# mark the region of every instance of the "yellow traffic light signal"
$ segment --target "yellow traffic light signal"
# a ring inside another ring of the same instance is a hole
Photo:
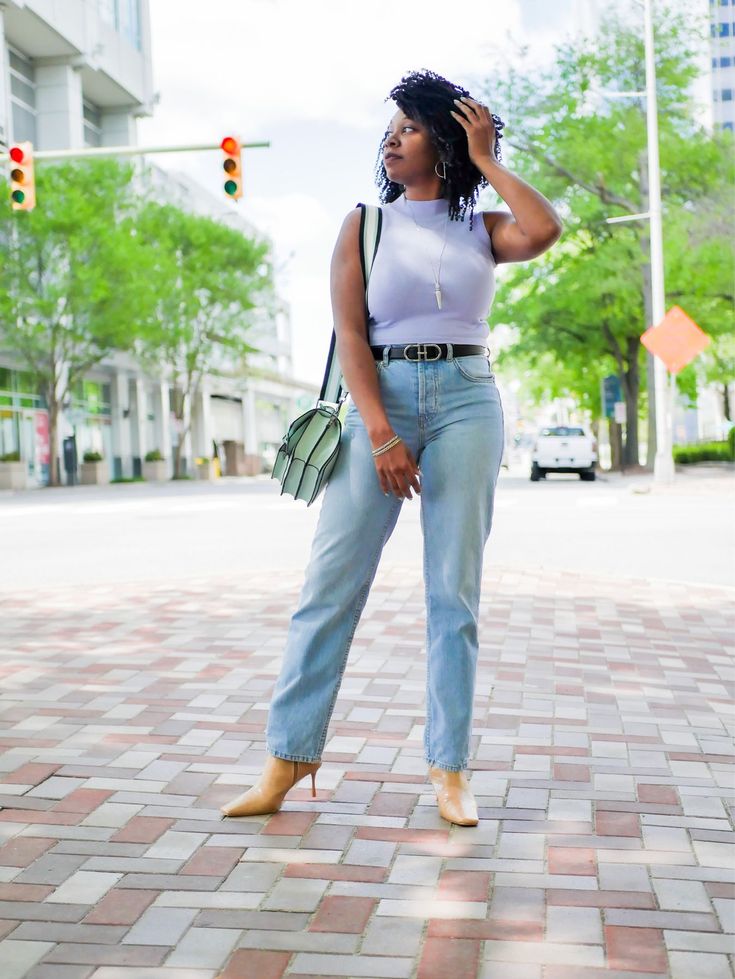
[[[25,141],[11,146],[9,153],[11,164],[10,174],[11,190],[11,205],[13,210],[31,211],[35,206],[35,182],[33,156],[33,147],[31,142]]]
[[[242,197],[243,193],[242,186],[241,147],[240,143],[235,137],[229,136],[222,139],[221,148],[224,154],[223,168],[227,176],[224,185],[225,192],[230,198],[235,199]]]

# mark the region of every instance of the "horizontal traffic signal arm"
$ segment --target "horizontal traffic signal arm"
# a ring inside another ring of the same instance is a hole
[[[217,150],[221,149],[221,142],[212,144],[186,144],[171,146],[129,146],[89,147],[73,149],[33,151],[34,161],[92,157],[101,156],[126,156],[147,155],[170,152],[187,152]],[[249,148],[270,147],[270,141],[259,141],[257,142],[244,142],[240,144],[242,149]],[[9,154],[4,153],[5,158],[9,160]]]

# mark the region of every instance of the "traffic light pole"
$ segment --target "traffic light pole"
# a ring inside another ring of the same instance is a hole
[[[33,150],[33,160],[51,160],[105,156],[125,156],[148,155],[171,152],[190,152],[216,150],[221,150],[221,143],[213,144],[187,144],[172,146],[154,146],[144,147],[137,145],[131,146],[92,147],[52,150]],[[270,147],[270,141],[241,143],[242,148]],[[3,153],[4,158],[9,159],[9,153]]]

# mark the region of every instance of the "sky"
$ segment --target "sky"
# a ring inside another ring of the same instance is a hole
[[[243,141],[270,141],[270,147],[243,150],[243,197],[235,205],[221,191],[221,155],[218,151],[159,155],[154,160],[159,166],[186,172],[209,192],[222,195],[223,213],[234,208],[273,241],[277,294],[290,305],[295,377],[302,381],[321,384],[333,326],[329,281],[330,260],[343,219],[360,202],[379,204],[373,175],[381,137],[397,106],[387,95],[406,73],[427,68],[463,86],[507,122],[503,135],[511,136],[510,121],[493,99],[491,81],[497,60],[492,50],[510,41],[530,43],[528,61],[549,59],[554,43],[580,22],[579,5],[593,7],[602,0],[473,0],[453,5],[444,0],[397,0],[390,6],[353,0],[150,0],[154,91],[160,96],[152,117],[139,120],[138,137],[140,144],[218,143],[226,135],[236,135]],[[490,186],[480,194],[478,209],[509,209]],[[513,169],[502,140],[503,163]]]

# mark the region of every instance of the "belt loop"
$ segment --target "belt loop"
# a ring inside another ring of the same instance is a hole
[[[390,345],[385,345],[383,348],[382,357],[384,366],[388,366],[390,359]]]
[[[452,360],[454,356],[453,351],[453,346],[451,342],[447,342],[446,347],[447,345],[447,360]]]

